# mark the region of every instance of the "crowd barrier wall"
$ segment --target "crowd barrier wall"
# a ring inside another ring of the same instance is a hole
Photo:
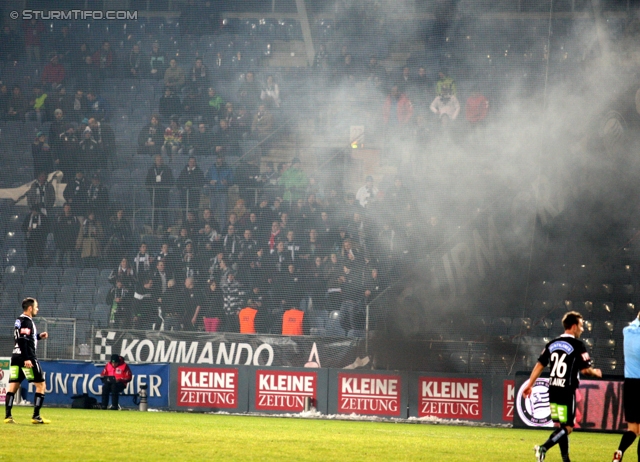
[[[327,415],[355,415],[389,418],[442,419],[513,425],[520,428],[552,426],[548,404],[548,378],[543,376],[536,381],[533,399],[523,399],[522,391],[529,376],[529,372],[519,372],[514,376],[378,371],[351,369],[304,368],[230,365],[148,363],[130,365],[134,377],[125,394],[138,393],[142,384],[148,385],[148,407],[181,411],[247,413],[297,414],[305,409],[305,397],[319,413]],[[623,377],[607,376],[598,380],[582,380],[577,395],[576,428],[582,430],[605,431],[622,431],[627,427],[623,413]],[[104,363],[69,361],[41,361],[46,381],[47,404],[70,405],[72,396],[84,393],[98,397],[101,393],[100,373]],[[5,397],[8,375],[8,358],[0,358],[0,404]],[[122,407],[135,408],[131,399],[122,399]],[[28,385],[29,394],[35,387]]]

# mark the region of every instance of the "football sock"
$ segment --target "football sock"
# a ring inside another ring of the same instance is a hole
[[[33,416],[34,418],[39,416],[40,414],[40,410],[43,404],[44,398],[45,395],[41,393],[35,393],[34,410]]]
[[[627,431],[623,433],[618,449],[623,453],[632,445],[636,438],[636,434],[631,431]]]
[[[7,392],[6,394],[6,398],[5,405],[6,411],[5,418],[8,418],[12,416],[12,408],[13,406],[15,393],[11,392]]]
[[[558,443],[563,461],[568,461],[569,459],[569,440],[565,430],[565,434],[558,440]]]
[[[562,437],[566,435],[566,431],[563,427],[556,429],[551,435],[547,441],[541,446],[545,447],[548,450],[557,444]]]

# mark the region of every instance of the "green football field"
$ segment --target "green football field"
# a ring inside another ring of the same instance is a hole
[[[34,425],[30,424],[31,408],[15,407],[13,412],[18,425],[4,425],[0,437],[0,461],[51,460],[105,461],[120,460],[281,460],[363,461],[380,460],[472,461],[534,461],[533,446],[541,443],[548,437],[549,431],[417,424],[322,420],[156,412],[80,410],[59,408],[44,408],[41,415],[52,420],[51,425]],[[619,441],[619,434],[574,433],[571,437],[571,461],[609,461]],[[557,447],[548,452],[547,462],[561,461]],[[629,451],[628,460],[636,460],[635,445]]]

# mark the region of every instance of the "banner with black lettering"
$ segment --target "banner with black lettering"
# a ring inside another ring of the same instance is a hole
[[[98,330],[95,335],[93,353],[93,359],[99,361],[107,361],[109,356],[114,353],[122,355],[128,363],[145,362],[154,362],[207,365],[243,365],[285,367],[341,368],[352,365],[357,358],[365,356],[364,343],[361,339],[343,338],[295,337],[272,335],[247,335],[224,333],[153,331]]]
[[[100,376],[104,364],[70,361],[40,361],[45,377],[46,403],[61,405],[71,405],[71,397],[85,393],[96,398],[99,403],[102,391],[102,383]],[[140,385],[147,384],[148,404],[150,408],[169,408],[169,392],[170,370],[168,364],[129,364],[134,377],[123,393],[132,394],[139,393]],[[119,403],[123,407],[135,407],[132,398],[122,398]],[[23,397],[31,401],[35,388],[33,384],[29,384],[28,390],[29,396]]]

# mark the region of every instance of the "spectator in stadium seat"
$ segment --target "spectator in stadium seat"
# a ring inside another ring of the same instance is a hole
[[[184,227],[187,228],[189,237],[192,239],[196,237],[200,229],[201,229],[201,225],[195,212],[189,211],[186,215],[186,219],[183,224]]]
[[[232,169],[226,165],[224,155],[218,154],[214,165],[209,170],[206,175],[206,179],[208,183],[208,187],[210,198],[210,206],[218,223],[226,223],[227,215],[228,188],[234,184],[234,177]]]
[[[440,71],[438,75],[439,79],[436,84],[436,96],[439,96],[443,94],[443,89],[448,87],[450,95],[456,96],[457,92],[457,87],[455,82],[453,78],[449,76],[444,72]]]
[[[151,276],[151,265],[152,261],[150,256],[148,252],[147,244],[143,242],[139,245],[139,250],[132,260],[133,264],[132,265],[134,280],[141,281]]]
[[[269,252],[268,261],[267,263],[268,267],[267,273],[270,284],[276,284],[281,277],[287,270],[288,265],[292,262],[290,258],[290,253],[287,251],[284,240],[278,240],[274,249]]]
[[[225,260],[232,264],[236,262],[240,252],[241,242],[241,238],[236,232],[234,224],[227,227],[227,231],[222,240],[222,249],[224,253]]]
[[[162,242],[160,250],[158,254],[154,256],[153,260],[156,264],[162,260],[165,264],[165,268],[169,274],[174,275],[175,259],[168,242]]]
[[[269,75],[266,80],[266,84],[261,91],[260,98],[265,106],[269,108],[280,108],[281,101],[280,98],[280,92],[279,85],[275,81],[273,75]]]
[[[365,271],[365,276],[363,281],[364,295],[364,303],[366,304],[375,299],[385,290],[388,285],[387,281],[382,277],[381,277],[377,268],[371,268],[370,271]]]
[[[129,253],[132,248],[133,240],[130,223],[124,216],[124,210],[122,207],[117,209],[115,215],[111,216],[108,225],[106,232],[105,263],[109,266],[113,266],[125,256]]]
[[[27,203],[29,208],[32,209],[35,205],[43,215],[48,216],[50,211],[51,211],[55,202],[55,191],[53,185],[48,181],[47,174],[43,171],[37,173],[37,179],[31,185],[26,194]]]
[[[216,318],[222,323],[224,315],[223,308],[223,297],[222,290],[219,285],[219,282],[214,279],[207,280],[207,285],[204,296],[202,311],[203,318]]]
[[[406,95],[400,91],[398,85],[393,85],[385,101],[383,108],[383,117],[385,124],[391,127],[406,126],[413,116],[413,105]]]
[[[371,203],[375,201],[377,197],[379,192],[378,188],[374,184],[373,176],[366,176],[365,185],[358,189],[355,198],[360,204],[363,208],[367,208]]]
[[[205,179],[204,174],[197,164],[196,158],[192,156],[188,160],[187,164],[180,173],[177,180],[176,185],[180,192],[181,201],[181,205],[185,212],[185,217],[188,210],[194,211],[199,208],[201,190],[205,183]]]
[[[231,59],[230,66],[230,76],[232,80],[238,79],[242,80],[243,76],[247,77],[246,76],[245,72],[248,74],[247,70],[249,66],[248,61],[244,56],[242,51],[236,51],[236,52]]]
[[[400,74],[395,80],[394,86],[397,86],[399,93],[404,93],[405,95],[410,88],[412,83],[412,79],[410,69],[410,67],[405,65],[402,69]]]
[[[183,69],[179,67],[175,59],[171,59],[169,63],[169,68],[167,68],[164,74],[164,83],[165,87],[170,88],[173,92],[179,93],[182,88],[185,84],[186,78]]]
[[[101,373],[101,378],[103,383],[102,388],[102,398],[101,409],[107,410],[110,394],[111,396],[113,410],[119,410],[119,395],[127,386],[133,377],[131,370],[122,357],[116,354],[113,354]]]
[[[23,121],[28,107],[27,102],[24,97],[20,86],[16,85],[12,88],[12,93],[9,99],[8,104],[7,110],[5,114],[5,119],[15,121]]]
[[[77,89],[74,95],[71,105],[71,109],[72,111],[70,115],[71,121],[80,122],[84,117],[88,110],[88,103],[85,95],[83,90]]]
[[[2,35],[0,37],[0,61],[8,62],[17,60],[21,53],[20,49],[21,46],[20,36],[7,25],[3,29]]]
[[[84,61],[77,66],[77,83],[79,87],[88,90],[97,90],[99,87],[100,72],[94,64],[93,57],[89,55],[84,57]]]
[[[66,76],[65,68],[59,61],[59,55],[54,53],[50,58],[49,62],[44,66],[41,78],[41,82],[49,88],[53,88],[53,86],[59,84],[63,84]]]
[[[310,229],[309,232],[308,237],[300,246],[298,254],[298,257],[303,259],[307,261],[307,266],[312,265],[316,257],[325,258],[325,253],[322,242],[319,237],[318,233],[316,229]]]
[[[218,95],[213,87],[209,87],[205,96],[201,97],[202,105],[200,111],[204,119],[210,124],[219,122],[218,121],[224,106],[224,102],[222,98]]]
[[[208,131],[206,123],[199,123],[197,132],[194,133],[194,142],[193,140],[194,155],[203,156],[208,156],[212,154],[212,148],[213,138],[209,131]]]
[[[396,212],[407,208],[408,204],[411,204],[412,200],[411,194],[408,188],[403,183],[402,176],[395,176],[393,185],[386,191],[384,198],[389,210]]]
[[[58,32],[55,37],[53,43],[53,49],[56,50],[59,60],[68,70],[73,64],[70,60],[72,54],[76,47],[76,39],[70,32],[69,26],[65,25],[61,27],[59,34]]]
[[[181,260],[176,270],[176,280],[183,284],[186,278],[198,278],[200,273],[199,261],[195,253],[194,243],[190,239],[185,242]]]
[[[198,233],[202,234],[206,224],[210,224],[211,228],[219,233],[222,230],[219,224],[216,220],[210,208],[206,207],[203,211],[202,215],[202,219],[200,221],[201,227]]]
[[[42,91],[42,86],[37,85],[32,88],[33,94],[32,98],[29,102],[27,107],[27,111],[25,115],[25,121],[36,120],[39,126],[44,121],[46,121],[46,101],[48,97],[48,94]]]
[[[173,279],[173,275],[168,272],[166,268],[165,262],[161,260],[162,261],[157,262],[155,270],[152,275],[153,283],[153,297],[155,302],[162,307],[164,295],[168,288],[168,280]]]
[[[378,63],[378,58],[374,55],[370,55],[369,62],[365,70],[365,79],[369,80],[378,79],[382,84],[386,83],[387,75],[386,69]]]
[[[141,50],[139,45],[137,43],[133,45],[128,57],[128,61],[127,66],[128,72],[126,73],[127,77],[137,79],[142,78],[146,78],[149,73],[148,64],[149,66],[149,60]]]
[[[103,237],[103,228],[101,222],[96,218],[96,214],[93,210],[89,210],[87,218],[83,222],[76,241],[76,249],[80,251],[80,256],[83,268],[98,268],[100,265],[100,259],[102,255],[101,244]]]
[[[87,191],[87,208],[94,211],[100,223],[107,223],[109,216],[109,193],[107,188],[102,184],[100,176],[95,172],[92,176],[92,180]]]
[[[74,175],[77,168],[77,159],[78,141],[73,124],[66,124],[63,132],[58,137],[55,144],[55,149],[52,150],[54,161],[54,168],[63,172],[65,182]]]
[[[78,169],[73,179],[67,181],[67,185],[63,193],[65,201],[71,205],[73,215],[80,217],[86,216],[87,197],[87,193],[89,185],[82,171]]]
[[[102,44],[101,48],[94,53],[91,60],[98,70],[99,75],[101,79],[110,78],[115,77],[116,58],[109,41],[105,40]]]
[[[246,107],[250,111],[255,110],[260,102],[261,89],[255,79],[254,73],[250,71],[247,72],[241,85],[238,91],[238,102]]]
[[[134,288],[135,282],[135,274],[133,269],[130,265],[127,258],[123,257],[120,261],[119,265],[113,270],[111,272],[108,279],[111,284],[115,285],[117,280],[121,280],[126,287],[130,289]]]
[[[189,80],[189,86],[197,92],[195,93],[201,94],[204,89],[208,87],[210,81],[210,77],[208,68],[204,65],[201,57],[196,58],[194,66],[191,68]]]
[[[109,120],[109,109],[108,104],[104,98],[103,98],[94,91],[91,90],[86,93],[87,106],[87,110],[85,114],[86,118],[94,118],[99,121],[105,121]]]
[[[216,52],[216,56],[213,61],[212,72],[213,80],[217,82],[218,81],[224,81],[228,79],[230,70],[230,64],[226,57],[220,52]]]
[[[186,90],[185,95],[183,99],[181,113],[183,118],[190,119],[199,120],[202,118],[202,114],[201,95],[198,94],[194,88],[188,87]]]
[[[87,171],[96,170],[99,163],[99,151],[97,142],[93,138],[91,129],[87,126],[84,131],[82,139],[79,144],[78,157],[78,165],[82,170]]]
[[[442,125],[446,127],[452,122],[456,120],[460,112],[460,105],[456,96],[452,93],[450,88],[446,85],[442,85],[440,89],[440,93],[433,101],[430,106],[430,110],[438,117]]]
[[[157,41],[152,44],[152,51],[149,57],[149,76],[153,79],[160,80],[164,78],[165,72],[168,66],[167,59],[164,53],[160,51],[159,44]]]
[[[45,107],[47,114],[47,119],[51,120],[53,125],[55,119],[56,110],[60,109],[63,113],[71,111],[71,102],[72,98],[67,94],[65,86],[58,85],[54,87],[54,91],[50,94],[45,103]]]
[[[242,284],[234,278],[236,276],[235,272],[231,271],[226,275],[226,280],[222,283],[223,303],[223,308],[225,316],[224,331],[227,332],[239,332],[238,317],[238,313],[243,306],[246,294]]]
[[[56,265],[59,266],[71,267],[76,266],[77,261],[76,250],[76,240],[80,231],[80,220],[74,215],[70,204],[66,203],[62,208],[62,213],[56,218],[55,225],[53,229],[53,239],[56,246]]]
[[[193,156],[195,152],[194,143],[195,143],[196,133],[193,127],[193,122],[189,120],[184,124],[182,131],[182,154],[186,155]]]
[[[113,128],[107,123],[94,118],[89,118],[88,122],[91,129],[93,138],[95,139],[98,145],[99,151],[97,169],[107,169],[109,161],[115,161],[116,153],[116,147],[115,134]]]
[[[153,298],[153,281],[149,276],[137,283],[133,297],[132,310],[132,329],[151,330],[160,326],[161,321],[158,315],[158,307]]]
[[[486,97],[477,91],[472,93],[466,101],[465,110],[465,117],[468,122],[473,125],[477,125],[485,119],[489,110],[489,102]]]
[[[235,121],[236,117],[234,110],[234,105],[230,101],[225,104],[224,109],[220,115],[219,119],[226,122],[229,129],[233,130],[233,125]]]
[[[129,285],[126,284],[123,278],[116,278],[114,286],[110,288],[106,298],[106,304],[109,305],[111,309],[109,321],[109,327],[117,329],[121,329],[128,328],[131,324],[131,309],[133,298],[133,294]]]
[[[162,155],[156,155],[154,161],[154,165],[149,168],[146,176],[145,185],[152,199],[152,205],[155,209],[158,227],[164,227],[165,229],[170,226],[168,206],[169,208],[170,189],[174,184],[173,172],[169,166],[164,164]]]
[[[39,64],[41,55],[41,44],[42,38],[46,32],[44,24],[36,19],[30,19],[32,20],[22,22],[22,26],[24,33],[24,41],[28,62],[34,61]]]
[[[288,203],[290,203],[304,197],[305,190],[308,184],[308,179],[306,173],[302,169],[300,159],[296,157],[293,158],[290,167],[279,177],[278,184],[284,188],[285,192],[283,196],[283,200]]]
[[[159,121],[160,119],[158,115],[153,115],[151,118],[150,123],[143,127],[138,137],[138,154],[147,155],[159,155],[164,141],[164,128]]]
[[[36,134],[36,138],[32,146],[33,171],[34,175],[38,172],[45,172],[47,175],[53,171],[53,160],[50,146],[46,141],[46,135],[41,131]]]
[[[167,289],[162,299],[161,309],[164,328],[165,331],[177,331],[182,329],[181,306],[178,305],[179,291],[175,279],[169,279],[167,283]]]
[[[159,113],[166,122],[173,116],[181,114],[182,110],[182,103],[179,98],[171,88],[167,87],[164,92],[164,95],[160,98],[159,103]]]
[[[25,245],[27,257],[27,267],[37,266],[42,268],[44,260],[44,252],[46,244],[47,236],[49,232],[49,223],[46,215],[42,213],[40,208],[37,204],[31,206],[31,212],[25,216],[22,225],[22,230],[25,235]]]
[[[239,146],[236,134],[229,126],[226,120],[222,119],[219,123],[219,130],[213,137],[213,143],[214,147],[213,150],[216,155],[222,154],[223,156],[234,157],[239,156]]]
[[[265,147],[265,140],[273,131],[275,123],[274,117],[264,104],[260,104],[256,113],[253,118],[251,129],[252,137],[260,142],[263,142],[262,148],[266,154],[268,151],[268,147]]]
[[[327,282],[324,276],[324,259],[320,256],[316,256],[313,260],[311,266],[308,266],[305,272],[305,292],[300,306],[303,311],[314,310],[312,311],[317,311],[325,309],[326,282]]]

